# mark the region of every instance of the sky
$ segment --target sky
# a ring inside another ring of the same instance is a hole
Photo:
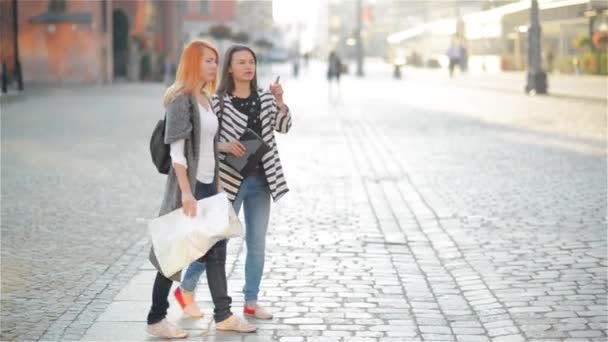
[[[302,24],[300,37],[301,43],[300,47],[302,52],[310,51],[316,42],[316,38],[319,15],[321,11],[321,6],[326,0],[302,0],[298,1],[290,0],[273,0],[273,18],[275,22],[281,25],[286,25],[293,24],[298,22]],[[295,40],[295,29],[292,33]]]

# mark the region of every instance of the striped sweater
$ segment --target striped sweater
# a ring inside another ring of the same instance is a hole
[[[261,111],[260,116],[262,127],[262,138],[272,149],[262,157],[262,163],[272,198],[276,202],[289,191],[283,172],[275,139],[274,132],[287,133],[291,127],[291,117],[289,109],[284,113],[279,112],[275,99],[271,92],[267,90],[259,89],[258,92],[261,103]],[[219,143],[240,139],[247,127],[248,116],[238,111],[233,105],[229,96],[225,94],[223,113],[220,113],[220,100],[219,95],[213,95],[212,100],[215,113],[221,118],[221,129],[219,133]],[[226,154],[220,152],[219,175],[223,186],[230,200],[234,202],[243,178],[240,173],[224,162]]]

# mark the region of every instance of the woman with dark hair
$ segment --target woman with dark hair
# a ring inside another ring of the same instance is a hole
[[[258,88],[256,72],[256,54],[247,46],[235,45],[228,48],[217,93],[211,100],[220,122],[218,150],[220,151],[219,174],[223,186],[237,213],[244,207],[247,252],[245,267],[245,283],[243,291],[245,301],[244,315],[261,319],[272,319],[273,315],[258,304],[258,294],[264,268],[266,235],[269,222],[271,197],[275,202],[289,191],[285,181],[273,131],[287,133],[291,126],[291,114],[283,99],[283,90],[278,81],[270,85],[268,90]],[[253,130],[270,147],[270,151],[265,154],[257,166],[249,169],[243,175],[232,167],[224,160],[228,154],[238,157],[245,155],[245,147],[238,140],[247,129]],[[205,269],[205,263],[195,262],[187,270],[182,284],[186,284],[191,287],[188,291],[193,291],[199,278]]]

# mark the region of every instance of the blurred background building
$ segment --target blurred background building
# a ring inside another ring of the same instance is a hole
[[[179,3],[184,14],[184,23],[183,27],[184,37],[186,41],[197,38],[214,38],[218,40],[223,40],[227,39],[234,33],[232,29],[236,26],[237,12],[237,1],[233,0],[223,1],[208,1],[202,0],[200,1],[184,1]]]
[[[25,82],[46,83],[100,83],[123,79],[132,81],[161,79],[164,60],[176,56],[182,43],[178,38],[182,28],[179,9],[170,2],[146,0],[108,0],[88,1],[66,0],[30,0],[26,1],[0,0],[2,50],[0,54],[5,78],[15,78],[17,52]]]
[[[93,84],[120,81],[165,81],[174,73],[182,45],[192,39],[203,38],[213,40],[222,51],[233,42],[253,45],[259,52],[261,59],[285,61],[289,58],[288,49],[291,42],[286,41],[281,25],[275,25],[272,1],[147,0],[0,0],[0,57],[2,64],[3,93],[8,86],[14,87],[20,75],[25,83],[46,84],[66,83]]]
[[[329,0],[324,2],[323,21],[326,33],[318,36],[322,42],[319,54],[325,57],[330,50],[335,50],[343,56],[353,58],[356,53],[356,30],[358,19],[361,23],[361,38],[366,57],[377,57],[392,63],[403,61],[416,66],[437,67],[447,67],[446,50],[453,40],[465,47],[469,56],[469,67],[471,71],[495,72],[527,69],[527,30],[530,23],[531,0],[496,0],[406,1],[372,0],[350,1]],[[567,73],[608,73],[606,50],[608,35],[608,1],[594,0],[538,0],[540,8],[540,20],[542,31],[543,62],[546,70]],[[357,6],[361,6],[361,18],[357,18]]]
[[[297,62],[300,56],[314,56],[325,60],[330,51],[336,50],[346,62],[354,60],[360,55],[393,64],[400,63],[421,67],[445,67],[447,63],[446,51],[451,42],[456,41],[466,49],[469,69],[474,72],[495,72],[527,69],[527,43],[531,0],[464,0],[442,1],[411,0],[405,1],[383,0],[224,0],[220,1],[198,0],[181,1],[159,0],[0,0],[0,30],[3,91],[7,83],[13,85],[21,75],[25,83],[102,83],[118,81],[166,81],[174,72],[181,48],[185,42],[200,37],[214,40],[222,51],[232,42],[248,44],[255,48],[262,62]],[[539,0],[544,69],[566,73],[608,73],[608,60],[606,50],[608,43],[608,0]]]
[[[469,65],[471,70],[495,71],[524,70],[527,66],[527,32],[530,20],[530,1],[487,1],[454,1],[451,9],[441,6],[442,2],[430,2],[426,10],[426,19],[423,23],[404,26],[388,36],[389,50],[388,59],[394,58],[398,55],[408,56],[415,52],[420,56],[423,64],[444,66],[448,63],[444,51],[454,37],[464,44],[470,56]],[[543,55],[545,69],[568,73],[580,72],[606,74],[606,43],[608,28],[606,23],[608,2],[591,0],[539,0]]]
[[[202,38],[210,40],[216,43],[222,54],[231,43],[249,44],[257,48],[261,59],[270,56],[276,55],[281,46],[285,44],[282,33],[273,20],[273,1],[229,0],[218,1],[200,0],[198,1],[184,1],[180,2],[184,16],[184,24],[183,29],[185,41],[197,38]],[[284,55],[282,59],[287,59]]]

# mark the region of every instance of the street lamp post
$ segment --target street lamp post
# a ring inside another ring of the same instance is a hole
[[[357,0],[357,9],[356,13],[357,17],[356,22],[356,48],[357,70],[357,76],[361,77],[364,76],[363,65],[363,60],[364,54],[363,49],[363,45],[361,32],[362,28],[362,0]]]
[[[17,84],[18,91],[24,91],[22,72],[21,66],[19,58],[18,29],[18,10],[17,6],[18,6],[17,0],[13,0],[13,32],[14,36],[13,40],[14,46],[15,68],[15,76]]]
[[[530,19],[530,27],[528,30],[528,64],[527,83],[525,89],[526,93],[534,92],[536,94],[547,94],[547,77],[545,72],[542,68],[541,51],[541,29],[539,21],[539,9],[537,0],[531,0]]]

